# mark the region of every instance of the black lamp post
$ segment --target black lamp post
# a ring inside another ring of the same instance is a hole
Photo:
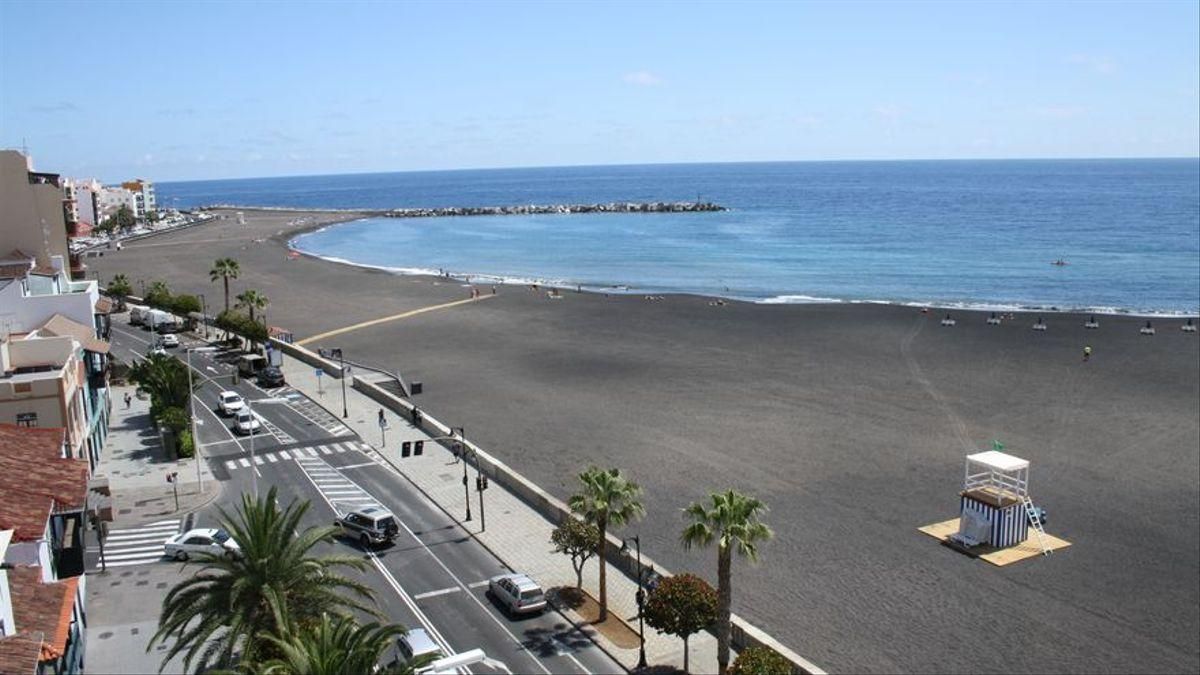
[[[199,295],[202,305],[202,319],[204,327],[204,339],[208,339],[209,335],[208,330],[208,320],[205,297],[203,293]]]
[[[346,399],[345,378],[346,372],[343,352],[341,348],[331,349],[330,353],[338,358],[340,363],[340,374],[343,403],[343,419],[348,418],[348,411]]]
[[[648,668],[645,651],[644,624],[643,614],[645,598],[645,593],[643,587],[643,576],[640,555],[640,537],[636,535],[622,539],[621,553],[625,555],[628,551],[628,543],[631,539],[635,543],[637,564],[637,577],[638,589],[636,595],[636,600],[638,608],[639,630],[639,659],[637,668],[642,669]]]
[[[451,428],[451,436],[457,436],[457,440],[453,440],[455,455],[461,457],[463,465],[463,474],[462,479],[466,509],[465,521],[472,521],[472,516],[469,497],[469,481],[467,469],[467,463],[465,455],[465,431],[463,427]]]

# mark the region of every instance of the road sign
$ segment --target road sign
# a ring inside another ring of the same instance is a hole
[[[317,368],[318,369],[314,369],[315,375],[319,378],[323,376],[323,369]]]

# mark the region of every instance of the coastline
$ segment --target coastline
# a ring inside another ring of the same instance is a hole
[[[1200,505],[1196,491],[1200,358],[1195,337],[1162,320],[1157,337],[1140,336],[1133,316],[1102,318],[1100,331],[1083,330],[1084,314],[1048,314],[1049,332],[1030,331],[1036,312],[1018,312],[1017,320],[989,327],[975,311],[952,328],[938,326],[940,315],[901,305],[712,303],[709,296],[674,294],[649,302],[639,294],[564,293],[557,299],[518,286],[504,286],[495,300],[348,333],[310,348],[340,347],[359,362],[387,368],[424,383],[420,406],[471,430],[471,438],[560,499],[570,495],[578,472],[589,464],[618,467],[644,487],[647,517],[626,532],[639,534],[649,555],[671,569],[713,577],[711,552],[679,549],[680,507],[728,486],[765,499],[776,538],[764,545],[762,565],[736,564],[734,611],[830,670],[869,672],[987,670],[1018,651],[1027,658],[1010,670],[1195,671],[1200,611]],[[297,211],[248,213],[246,227],[224,219],[95,260],[103,281],[116,272],[169,281],[176,292],[216,293],[206,273],[214,258],[231,256],[243,264],[235,289],[256,288],[269,297],[268,319],[301,337],[468,296],[462,281],[381,271],[286,253],[300,226],[313,229],[357,215]],[[955,515],[964,453],[987,446],[993,438],[1033,463],[1033,494],[1053,515],[1047,530],[1075,544],[1062,554],[997,572],[932,543],[914,528]],[[994,627],[986,649],[964,654],[958,645],[975,638],[980,624]],[[1096,350],[1089,364],[1079,360],[1084,343]],[[296,226],[297,213],[314,220]]]

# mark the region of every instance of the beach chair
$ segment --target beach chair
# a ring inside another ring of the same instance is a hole
[[[1033,323],[1032,329],[1036,331],[1047,331],[1047,326],[1040,316],[1034,324]]]
[[[1145,326],[1140,329],[1140,334],[1146,336],[1151,336],[1155,335],[1155,330],[1152,326],[1150,321],[1147,321]]]
[[[985,321],[989,325],[1001,325],[1001,319],[993,312],[990,317]]]
[[[1193,322],[1193,320],[1189,318],[1183,326],[1181,326],[1181,331],[1191,333],[1196,333],[1196,327]]]
[[[948,313],[940,322],[941,326],[948,327],[952,327],[956,325],[956,320],[952,319]]]
[[[1093,315],[1084,324],[1084,329],[1098,329],[1100,324]]]

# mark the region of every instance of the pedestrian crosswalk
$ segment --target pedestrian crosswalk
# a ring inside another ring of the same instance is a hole
[[[339,516],[354,510],[373,506],[382,507],[375,498],[320,457],[300,456],[296,461],[315,486],[330,503]]]
[[[238,457],[224,460],[225,468],[230,471],[235,471],[248,468],[254,465],[264,465],[276,463],[281,461],[313,459],[321,456],[349,452],[360,452],[366,454],[373,454],[373,448],[365,442],[356,440],[352,441],[322,441],[306,447],[298,447],[257,453],[252,457]]]
[[[342,421],[319,404],[297,392],[285,396],[289,401],[289,407],[327,433],[334,436],[347,436],[355,434]]]
[[[102,556],[105,567],[120,567],[146,564],[162,560],[164,555],[164,541],[179,531],[181,520],[175,519],[155,522],[140,527],[109,530],[102,546],[88,547],[98,553],[103,552]],[[100,568],[100,557],[97,557],[96,567]]]

